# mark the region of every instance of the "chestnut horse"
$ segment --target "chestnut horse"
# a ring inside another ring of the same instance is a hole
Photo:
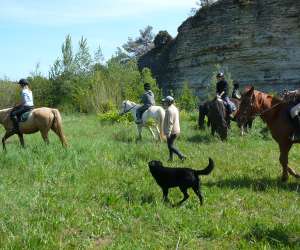
[[[66,140],[62,128],[62,121],[60,113],[57,109],[46,108],[44,107],[40,108],[33,109],[29,115],[27,120],[19,123],[19,132],[18,136],[21,144],[24,148],[24,141],[23,134],[29,134],[34,133],[40,131],[43,138],[46,143],[49,143],[48,137],[48,133],[51,128],[58,136],[63,146],[67,146]],[[3,150],[6,150],[5,141],[10,137],[16,133],[12,132],[13,124],[10,118],[10,113],[12,108],[0,110],[0,122],[5,128],[6,132],[3,138],[2,137]]]
[[[259,115],[267,125],[271,132],[272,136],[279,146],[280,151],[280,155],[279,160],[282,166],[282,181],[288,181],[288,173],[297,178],[300,178],[300,175],[293,169],[288,165],[288,155],[291,148],[294,142],[289,139],[295,129],[289,117],[289,108],[290,104],[277,97],[274,97],[268,94],[258,91],[254,90],[254,87],[249,88],[246,92],[242,94],[241,105],[238,114],[238,120],[242,123],[252,117]]]

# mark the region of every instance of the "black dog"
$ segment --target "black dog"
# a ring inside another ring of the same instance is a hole
[[[203,197],[200,190],[200,184],[199,175],[208,175],[214,169],[214,164],[213,160],[209,157],[209,165],[205,169],[201,170],[196,170],[189,168],[175,168],[163,167],[162,162],[153,160],[148,163],[150,171],[159,186],[162,188],[164,201],[168,201],[168,192],[169,188],[176,187],[178,186],[183,194],[184,194],[184,198],[178,203],[178,205],[182,204],[185,200],[187,200],[189,196],[187,192],[187,188],[192,188],[196,194],[199,198],[201,205],[203,204]]]

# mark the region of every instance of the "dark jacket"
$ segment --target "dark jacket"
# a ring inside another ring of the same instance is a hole
[[[141,100],[144,106],[145,105],[150,106],[155,105],[155,101],[153,92],[150,90],[146,91],[141,97]]]
[[[226,80],[221,80],[217,82],[216,87],[216,92],[219,96],[224,90],[224,93],[222,97],[223,98],[227,96],[228,96],[228,84]]]

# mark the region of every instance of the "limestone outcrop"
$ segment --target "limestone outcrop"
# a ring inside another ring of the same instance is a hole
[[[241,85],[252,84],[260,89],[270,91],[278,91],[284,88],[292,88],[300,86],[300,0],[221,0],[209,7],[200,9],[194,16],[187,19],[178,29],[178,36],[173,39],[163,33],[168,37],[164,40],[163,38],[157,39],[157,46],[139,59],[139,68],[147,67],[151,69],[159,84],[164,89],[173,89],[180,88],[184,81],[188,81],[197,94],[202,95],[210,81],[216,64],[220,65],[231,73],[233,80],[239,81]]]

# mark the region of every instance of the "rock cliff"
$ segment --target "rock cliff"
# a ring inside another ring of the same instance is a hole
[[[139,59],[139,68],[147,67],[151,69],[159,84],[164,89],[173,89],[180,88],[185,80],[189,82],[190,86],[195,90],[197,94],[202,95],[210,81],[215,65],[219,64],[230,72],[233,80],[239,81],[241,85],[252,84],[260,89],[270,91],[277,91],[287,87],[292,88],[300,86],[300,0],[221,0],[209,7],[200,9],[194,16],[187,19],[178,29],[178,34],[176,38],[167,39]]]

